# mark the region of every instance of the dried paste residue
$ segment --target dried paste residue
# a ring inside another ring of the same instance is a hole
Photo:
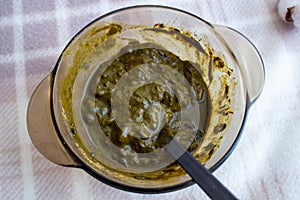
[[[214,50],[208,46],[201,46],[199,42],[193,38],[191,33],[181,31],[172,27],[167,27],[162,24],[157,24],[153,27],[142,27],[148,31],[152,31],[158,34],[169,34],[174,36],[179,40],[186,42],[187,48],[194,47],[207,56],[206,63],[210,63],[208,68],[199,65],[197,70],[205,76],[203,80],[199,77],[198,84],[204,89],[208,88],[207,93],[208,105],[207,103],[208,110],[205,129],[204,127],[205,132],[202,132],[197,135],[199,144],[194,144],[190,150],[194,152],[195,157],[202,163],[206,163],[218,147],[229,122],[230,116],[233,112],[231,105],[231,96],[234,95],[234,81],[231,76],[232,70],[220,56],[215,56]],[[98,44],[113,36],[120,34],[124,29],[123,25],[115,24],[111,24],[100,28],[95,28],[84,34],[80,40],[79,48],[73,49],[67,49],[62,56],[69,54],[75,54],[72,65],[69,69],[67,75],[63,80],[60,94],[64,117],[69,127],[70,132],[76,144],[82,151],[89,160],[107,173],[115,171],[114,169],[109,169],[109,166],[103,166],[82,143],[80,137],[80,133],[77,133],[73,117],[72,104],[72,92],[74,81],[79,70],[84,64],[84,60],[90,53],[94,51]],[[163,170],[148,173],[138,174],[133,174],[122,172],[117,172],[127,176],[142,180],[148,179],[150,180],[163,179],[173,177],[177,177],[186,173],[175,162]],[[222,84],[219,87],[217,95],[211,96],[209,87],[212,87],[215,77],[214,71],[219,71],[219,79]],[[128,142],[128,140],[123,138],[117,137],[116,141],[122,146],[122,142]],[[177,56],[177,63],[191,63],[188,61],[180,60]],[[214,127],[208,127],[212,121],[216,121]],[[104,120],[99,116],[100,124]],[[151,85],[150,88],[158,88],[154,85]],[[161,53],[168,54],[167,52],[159,52]],[[173,59],[176,57],[170,54]],[[192,66],[197,66],[194,62]],[[149,88],[144,88],[144,90],[149,90]],[[94,37],[99,34],[100,36]],[[191,71],[185,73],[190,73]]]

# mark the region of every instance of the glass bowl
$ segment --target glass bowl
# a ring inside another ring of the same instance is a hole
[[[209,97],[209,106],[197,108],[185,115],[183,110],[182,118],[186,117],[186,121],[192,121],[201,126],[204,136],[192,153],[209,171],[214,171],[223,163],[233,150],[241,134],[248,110],[262,91],[264,80],[264,69],[262,60],[258,52],[251,42],[240,33],[228,27],[212,24],[192,14],[178,9],[161,6],[135,6],[117,10],[96,19],[81,30],[69,43],[61,54],[53,71],[39,84],[30,101],[28,111],[28,129],[32,140],[38,150],[48,159],[60,165],[81,168],[96,178],[112,186],[125,190],[144,193],[156,193],[181,189],[194,183],[191,179],[165,152],[157,163],[144,164],[139,167],[123,165],[115,161],[113,151],[114,145],[106,146],[102,142],[108,139],[95,132],[102,132],[100,125],[84,123],[86,116],[97,122],[95,112],[85,112],[85,102],[90,94],[94,106],[95,98],[95,93],[89,94],[90,88],[94,93],[97,89],[96,79],[104,73],[106,68],[121,55],[143,48],[156,48],[169,51],[182,60],[193,64],[205,83]],[[121,112],[132,95],[129,91],[129,85],[119,84],[119,90],[124,92],[116,95],[115,102],[110,102],[118,109],[112,114],[126,116],[126,110]],[[152,72],[158,77],[164,73],[168,80],[172,80],[171,75],[176,75],[176,71],[169,70]],[[173,88],[178,88],[186,83],[178,81]],[[163,84],[163,79],[157,78],[153,82]],[[182,98],[193,96],[188,93]],[[150,66],[138,65],[146,69]],[[157,63],[158,68],[164,65]]]

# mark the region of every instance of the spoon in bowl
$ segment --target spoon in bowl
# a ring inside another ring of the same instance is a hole
[[[237,199],[219,180],[215,177],[190,153],[179,143],[174,138],[167,146],[166,144],[166,149],[171,156],[176,159],[177,162],[190,176],[211,199],[216,200],[232,200]],[[179,158],[178,155],[182,155]]]

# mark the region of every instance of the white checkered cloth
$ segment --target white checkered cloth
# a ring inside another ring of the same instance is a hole
[[[266,70],[266,80],[263,93],[258,100],[250,110],[242,138],[232,155],[214,174],[240,199],[300,199],[300,92],[300,30],[281,21],[277,13],[277,0],[252,1],[248,0],[185,0],[155,0],[151,1],[135,0],[71,0],[67,1],[59,0],[0,0],[0,141],[0,199],[81,199],[129,200],[133,199],[156,200],[167,199],[192,200],[207,199],[206,195],[195,185],[175,192],[155,195],[129,193],[108,186],[79,169],[66,168],[52,163],[43,157],[35,148],[30,140],[26,125],[26,117],[27,105],[34,88],[51,70],[64,47],[72,37],[76,33],[91,20],[103,14],[121,7],[140,4],[158,4],[176,7],[193,13],[213,23],[222,24],[232,27],[246,35],[256,46],[260,52],[264,61]]]

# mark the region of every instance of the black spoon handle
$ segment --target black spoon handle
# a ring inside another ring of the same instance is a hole
[[[190,153],[180,144],[174,139],[167,145],[166,146],[167,151],[171,154],[186,172],[190,175],[194,182],[196,182],[211,199],[216,200],[230,200],[237,199],[221,182],[217,179]]]

